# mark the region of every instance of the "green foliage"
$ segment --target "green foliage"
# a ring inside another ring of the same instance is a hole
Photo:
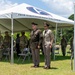
[[[68,42],[70,42],[70,39],[73,35],[73,30],[75,29],[71,28],[67,28],[69,29],[63,29],[64,36],[65,36]]]
[[[25,32],[25,34],[29,40],[30,37],[30,32]],[[16,35],[19,34],[20,34],[21,37],[21,32],[17,32],[19,33],[14,33],[14,41],[16,39]]]
[[[30,32],[26,32],[26,35],[29,40],[30,37]]]
[[[70,28],[64,28],[62,29],[62,33],[65,37],[67,39],[67,43],[70,44],[70,40],[74,33],[74,28],[72,27]],[[61,35],[61,29],[58,29],[57,34],[57,45],[59,41],[59,44],[61,39],[60,33]],[[68,19],[74,20],[74,14],[72,14]]]
[[[70,15],[68,19],[74,20],[74,15],[73,13],[71,16]]]
[[[70,42],[70,40],[74,33],[74,27],[70,28],[64,29],[64,34],[66,37],[68,42]],[[70,15],[68,19],[74,20],[74,15],[73,13],[71,16]]]
[[[60,43],[61,42],[56,42],[56,45],[59,45]]]

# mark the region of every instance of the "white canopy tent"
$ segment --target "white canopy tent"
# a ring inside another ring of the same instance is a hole
[[[21,4],[10,9],[4,11],[0,11],[0,27],[1,31],[4,30],[2,31],[6,30],[11,31],[11,20],[10,22],[11,18],[11,13],[12,15],[13,20],[14,18],[14,32],[18,31],[27,30],[31,30],[31,22],[33,22],[33,21],[37,23],[38,23],[39,27],[38,25],[39,28],[43,28],[43,22],[46,21],[50,24],[50,27],[56,27],[56,23],[58,23],[58,27],[66,27],[71,26],[75,23],[74,22],[70,20],[56,15],[49,12],[43,10],[30,5],[24,3],[22,4]]]
[[[2,11],[0,11],[0,28],[1,32],[7,31],[6,30],[11,32],[11,37],[12,35],[11,42],[11,63],[13,63],[13,32],[16,32],[24,30],[26,31],[27,29],[28,31],[31,30],[31,22],[35,22],[38,23],[38,28],[43,28],[43,22],[45,21],[50,24],[50,27],[54,28],[55,27],[57,31],[57,24],[59,28],[62,27],[69,27],[73,26],[74,22],[70,20],[56,15],[41,9],[35,7],[24,3],[22,4],[21,4],[10,9]],[[56,37],[55,38],[56,40]]]

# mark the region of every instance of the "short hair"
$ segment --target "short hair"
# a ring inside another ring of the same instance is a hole
[[[21,34],[17,34],[17,38],[19,35]]]
[[[38,25],[39,24],[33,22],[30,24],[34,25]]]
[[[21,31],[21,34],[25,34],[25,31]]]
[[[5,33],[8,33],[8,31],[5,31]]]

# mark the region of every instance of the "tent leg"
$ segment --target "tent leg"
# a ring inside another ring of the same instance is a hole
[[[61,29],[61,38],[62,36],[62,27]]]
[[[55,38],[55,45],[56,47],[56,43],[57,35],[57,24],[56,22],[56,27]],[[55,48],[54,50],[54,61],[55,59]]]
[[[13,13],[11,13],[11,64],[15,63],[14,62],[14,58],[13,55],[14,57],[13,53],[14,55],[13,50]]]
[[[75,70],[75,2],[74,4],[74,72]]]

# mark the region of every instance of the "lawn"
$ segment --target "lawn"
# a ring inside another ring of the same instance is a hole
[[[44,62],[44,56],[42,55],[40,55],[40,67],[38,68],[34,68],[30,67],[34,64],[32,64],[32,59],[28,60],[26,58],[26,60],[23,64],[22,61],[18,62],[17,61],[18,58],[15,56],[15,60],[14,64],[10,64],[10,62],[5,60],[2,60],[0,63],[0,75],[75,75],[75,73],[72,69],[71,71],[71,65],[70,67],[71,64],[70,55],[66,55],[64,58],[61,54],[57,54],[56,56],[56,60],[52,60],[51,65],[51,69],[48,70],[44,69],[43,70]]]

